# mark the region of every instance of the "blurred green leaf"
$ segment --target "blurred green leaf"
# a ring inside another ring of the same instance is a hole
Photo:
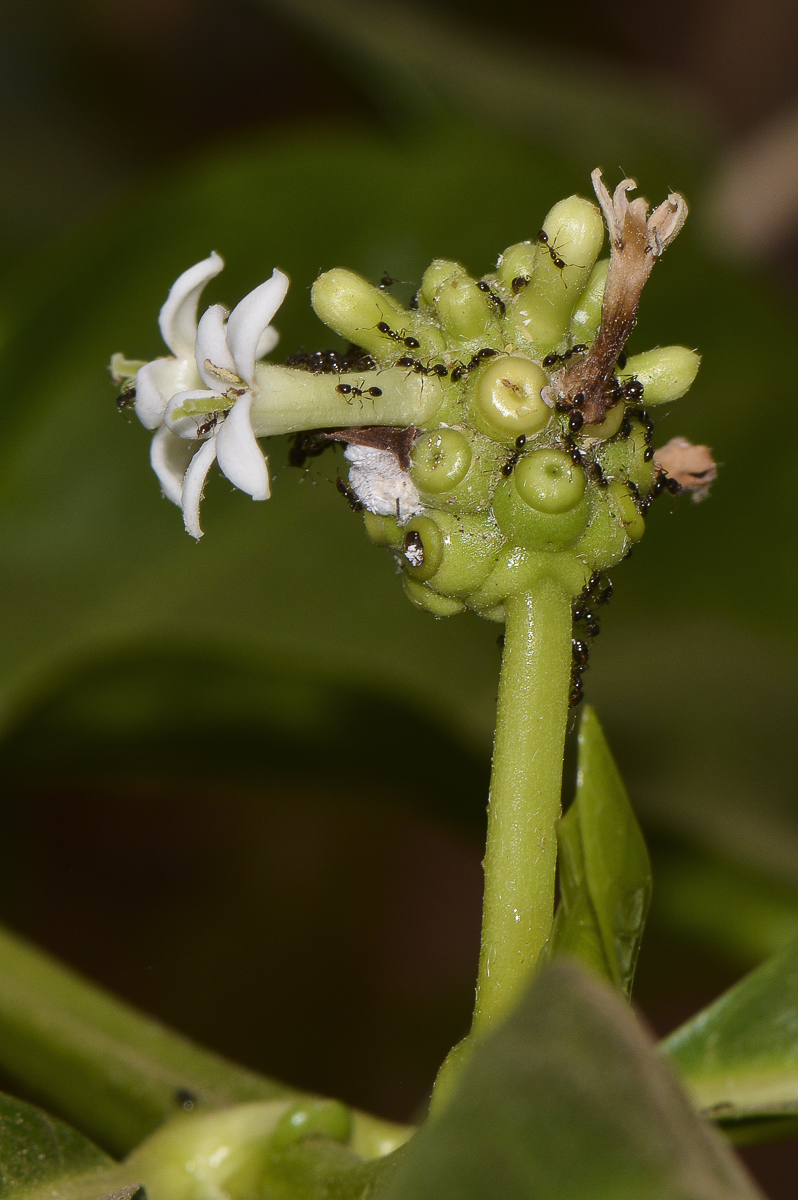
[[[576,800],[558,826],[560,857],[560,905],[556,915],[552,937],[553,954],[572,954],[582,959],[629,996],[651,896],[651,869],[645,842],[595,712],[588,706],[583,713],[579,728],[579,750]]]
[[[625,1004],[603,985],[566,961],[550,965],[539,974],[518,1009],[497,1032],[475,1049],[448,1108],[409,1143],[393,1180],[377,1194],[380,1200],[431,1200],[455,1195],[461,1200],[500,1196],[505,1200],[574,1200],[641,1200],[728,1200],[759,1195],[731,1154],[695,1114]]]
[[[536,146],[554,147],[570,161],[634,162],[634,170],[659,173],[698,160],[715,132],[709,111],[702,107],[701,100],[674,86],[616,72],[612,66],[573,51],[563,56],[560,39],[544,30],[537,46],[520,46],[490,22],[475,27],[459,12],[449,17],[425,4],[383,0],[255,0],[314,38],[321,52],[346,70],[348,82],[368,90],[382,109],[408,119],[445,117],[455,112],[477,123],[512,130]]]
[[[724,1122],[732,1136],[738,1131],[742,1140],[765,1140],[768,1136],[781,1137],[798,1129],[798,938],[789,947],[751,973],[663,1041],[661,1049],[679,1073],[698,1106],[707,1115]],[[794,1118],[788,1125],[783,1118]]]
[[[116,1178],[119,1170],[113,1161],[80,1133],[38,1108],[0,1092],[0,1195],[3,1199],[41,1194],[54,1200],[67,1195],[77,1200],[99,1197],[125,1177]],[[138,1188],[132,1187],[131,1197]]]

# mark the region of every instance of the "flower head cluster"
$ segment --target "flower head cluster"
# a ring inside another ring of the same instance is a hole
[[[186,529],[194,538],[200,538],[199,507],[205,481],[214,460],[234,486],[260,501],[269,497],[268,466],[252,429],[251,409],[258,387],[255,375],[255,362],[275,347],[279,336],[270,323],[286,295],[290,280],[279,270],[242,300],[228,315],[221,305],[210,306],[197,323],[198,302],[205,285],[221,271],[225,263],[216,252],[182,273],[173,285],[160,312],[159,327],[171,354],[140,366],[135,375],[135,411],[144,426],[155,431],[151,447],[151,462],[166,497],[182,508]]]

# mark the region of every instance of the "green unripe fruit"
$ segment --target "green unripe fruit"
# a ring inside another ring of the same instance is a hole
[[[450,491],[462,481],[467,473],[472,459],[471,448],[468,439],[461,433],[451,428],[443,427],[422,437],[416,442],[411,455],[412,464],[411,475],[419,491],[434,494]]]
[[[694,381],[700,364],[700,355],[682,346],[667,346],[629,357],[623,371],[623,376],[632,375],[643,385],[645,406],[670,402],[680,398],[687,392]]]
[[[436,573],[443,559],[443,537],[439,526],[429,517],[417,516],[404,528],[404,556],[406,569],[411,578],[419,582],[426,582]]]
[[[474,404],[475,423],[486,433],[493,436],[500,435],[505,444],[512,444],[519,435],[529,436],[542,430],[552,416],[552,411],[541,398],[541,389],[549,384],[548,377],[540,366],[521,356],[503,356],[492,360],[482,372],[475,387]]]
[[[517,465],[512,477],[520,497],[531,507],[539,512],[559,514],[570,511],[578,505],[585,493],[586,483],[584,473],[565,452],[555,449],[541,449],[521,459]]]
[[[502,543],[502,536],[492,517],[435,512],[435,519],[425,516],[415,517],[405,528],[405,557],[408,575],[420,582],[427,582],[430,588],[443,595],[463,599],[483,582],[493,565]]]
[[[513,545],[533,549],[563,549],[571,545],[583,531],[589,518],[590,508],[584,473],[564,452],[554,449],[541,449],[521,459],[510,477],[502,481],[493,496],[493,510],[501,528]]]
[[[353,1123],[351,1111],[343,1104],[330,1100],[313,1100],[300,1103],[292,1107],[281,1119],[271,1138],[271,1149],[280,1150],[299,1143],[310,1137],[327,1137],[339,1142],[346,1143],[351,1139]]]
[[[600,325],[604,293],[609,267],[609,260],[601,260],[594,266],[583,292],[571,316],[569,330],[574,343],[584,343],[591,344],[595,338]]]
[[[607,490],[610,504],[619,518],[628,537],[634,542],[639,541],[645,530],[645,522],[637,507],[627,486],[617,481],[610,484]]]
[[[378,515],[367,510],[363,514],[366,534],[374,544],[383,547],[397,547],[403,544],[404,536],[404,531],[395,518]]]

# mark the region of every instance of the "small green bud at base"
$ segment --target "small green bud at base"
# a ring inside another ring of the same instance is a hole
[[[300,1103],[289,1109],[281,1119],[271,1138],[270,1145],[271,1149],[278,1150],[300,1143],[310,1137],[327,1137],[342,1143],[347,1143],[351,1138],[353,1126],[352,1112],[346,1106],[336,1101],[328,1100],[314,1100]]]
[[[420,492],[434,493],[449,491],[462,481],[468,472],[472,457],[470,444],[465,436],[454,429],[443,427],[416,441],[411,456],[412,464],[411,475]]]
[[[366,510],[363,515],[365,528],[367,535],[373,544],[383,547],[398,547],[402,545],[404,538],[404,530],[394,518],[382,516]]]
[[[700,357],[696,352],[681,346],[667,346],[629,357],[622,375],[633,375],[643,386],[644,403],[648,406],[666,403],[679,399],[688,391],[695,379],[700,365]]]
[[[407,596],[415,606],[424,610],[436,617],[447,617],[457,615],[465,610],[465,606],[461,601],[432,592],[426,585],[415,580],[406,575],[403,581],[404,589]]]
[[[503,356],[495,359],[484,369],[478,381],[474,398],[475,424],[490,436],[500,435],[507,444],[511,444],[521,435],[529,436],[542,430],[548,423],[553,413],[541,397],[541,389],[549,384],[549,378],[540,366],[521,356]]]

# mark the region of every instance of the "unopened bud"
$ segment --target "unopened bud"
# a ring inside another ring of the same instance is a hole
[[[642,385],[644,403],[648,406],[674,401],[684,396],[694,382],[700,363],[700,357],[696,352],[681,346],[666,346],[633,356],[628,359],[623,370],[623,375],[633,375]]]

